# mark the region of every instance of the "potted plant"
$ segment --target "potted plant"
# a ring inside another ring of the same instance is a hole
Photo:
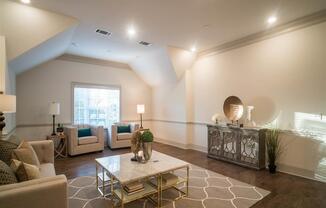
[[[152,143],[154,139],[154,137],[151,131],[150,130],[146,130],[142,133],[141,138],[143,149],[144,160],[145,159],[147,161],[151,158],[152,152]]]
[[[279,137],[280,131],[277,129],[271,129],[266,132],[266,146],[268,158],[268,164],[269,172],[273,174],[276,173],[276,167],[277,169],[276,162],[280,154],[280,142]]]

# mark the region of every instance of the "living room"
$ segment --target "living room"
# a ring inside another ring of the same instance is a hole
[[[1,0],[0,8],[0,104],[2,135],[0,144],[1,159],[7,163],[6,170],[13,181],[0,181],[0,207],[68,207],[72,208],[93,207],[325,207],[326,179],[326,81],[326,2],[322,0],[252,1],[171,1],[166,2],[142,0],[137,2],[125,0],[121,1],[45,1],[25,0],[19,1]],[[29,176],[28,169],[33,169],[35,173]],[[24,178],[20,172],[21,168],[25,170]]]

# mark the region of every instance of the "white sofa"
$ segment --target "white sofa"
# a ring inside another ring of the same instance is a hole
[[[123,123],[119,122],[121,123],[116,123],[111,126],[111,127],[110,135],[108,139],[108,144],[111,149],[121,148],[130,147],[131,145],[131,139],[134,131],[138,129],[139,129],[139,124],[135,123]],[[118,133],[118,126],[128,126],[126,125],[130,125],[130,127],[131,131],[127,133]]]
[[[4,185],[0,186],[0,208],[24,208],[28,207],[39,208],[68,208],[67,191],[67,178],[63,175],[56,175],[54,167],[54,147],[53,142],[49,140],[43,141],[37,141],[29,142],[32,146],[35,151],[40,162],[40,172],[41,178],[12,184]]]

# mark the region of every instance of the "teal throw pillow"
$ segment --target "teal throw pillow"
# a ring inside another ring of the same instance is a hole
[[[92,136],[91,131],[91,129],[89,128],[84,128],[82,129],[78,129],[78,137],[83,137]]]

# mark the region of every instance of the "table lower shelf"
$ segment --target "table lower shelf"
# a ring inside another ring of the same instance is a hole
[[[121,188],[121,187],[114,189],[113,194],[115,196],[124,204],[138,199],[158,193],[158,192],[157,188],[153,186],[150,182],[143,182],[144,188],[144,190],[134,193],[131,194]],[[123,198],[122,196],[123,193]]]

